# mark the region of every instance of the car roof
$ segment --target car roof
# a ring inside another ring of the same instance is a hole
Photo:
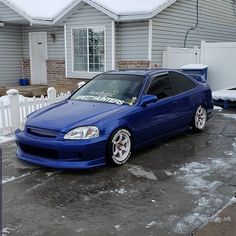
[[[154,74],[156,74],[171,71],[170,69],[159,68],[157,69],[136,69],[114,70],[106,72],[103,74],[107,74],[130,75],[147,76]]]

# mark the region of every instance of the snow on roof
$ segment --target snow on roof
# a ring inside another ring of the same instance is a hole
[[[169,0],[95,0],[93,1],[109,10],[110,10],[118,15],[125,15],[137,13],[150,13],[166,4],[167,2],[168,4]]]
[[[6,2],[15,7],[32,18],[33,19],[52,20],[60,13],[69,6],[75,2],[80,2],[83,0],[39,0],[41,1],[35,0],[0,0],[1,1]],[[84,2],[96,4],[108,10],[117,15],[122,15],[145,14],[149,14],[161,8],[170,2],[174,2],[170,0],[110,0],[84,0]]]

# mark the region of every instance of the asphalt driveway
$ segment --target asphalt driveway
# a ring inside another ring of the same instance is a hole
[[[3,229],[4,235],[55,235],[59,236],[64,235],[92,235],[100,236],[113,235],[133,235],[137,236],[152,235],[189,235],[209,220],[214,221],[214,214],[227,204],[236,192],[236,121],[235,114],[222,112],[216,114],[209,122],[203,134],[194,134],[190,132],[167,140],[138,152],[125,166],[118,168],[103,168],[85,171],[63,171],[48,169],[30,165],[16,159],[15,154],[16,145],[12,142],[2,145],[3,183]]]

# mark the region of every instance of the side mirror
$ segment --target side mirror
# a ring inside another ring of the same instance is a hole
[[[157,96],[153,95],[143,95],[141,99],[141,101],[140,105],[143,107],[144,107],[149,104],[157,102],[158,99]]]

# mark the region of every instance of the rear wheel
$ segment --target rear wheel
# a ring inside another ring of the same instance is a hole
[[[193,127],[196,132],[201,132],[205,129],[207,118],[207,113],[206,109],[202,106],[199,106],[197,109],[197,110],[195,114],[193,123]]]
[[[130,132],[126,129],[120,129],[114,133],[111,137],[108,146],[108,151],[107,160],[110,164],[118,166],[122,165],[126,162],[127,162],[131,154],[132,147],[131,136]]]

